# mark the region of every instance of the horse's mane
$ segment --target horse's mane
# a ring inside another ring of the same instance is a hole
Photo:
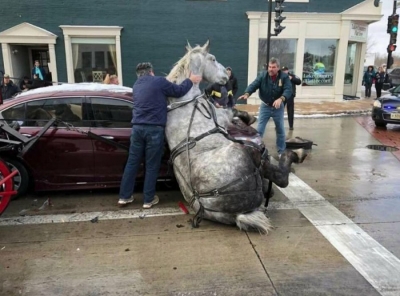
[[[170,82],[177,83],[178,79],[182,77],[188,78],[190,74],[189,65],[190,67],[190,54],[200,52],[204,49],[198,45],[196,45],[196,47],[189,49],[187,53],[176,63],[170,72],[167,76],[166,79],[170,81]]]

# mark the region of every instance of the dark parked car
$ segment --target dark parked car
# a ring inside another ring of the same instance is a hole
[[[391,70],[392,69],[388,69],[388,72],[391,85],[395,87],[400,85],[400,68],[394,68]]]
[[[119,187],[128,154],[127,149],[108,143],[100,138],[90,137],[85,132],[89,132],[128,147],[130,138],[133,103],[132,98],[132,89],[120,86],[89,83],[69,84],[57,86],[51,86],[25,92],[0,106],[0,121],[4,121],[10,124],[17,121],[20,125],[20,133],[28,137],[36,136],[48,121],[54,117],[69,124],[60,123],[56,126],[51,127],[37,141],[22,158],[16,157],[14,153],[4,151],[0,152],[0,156],[8,163],[12,170],[18,170],[18,174],[14,179],[15,186],[18,191],[19,195],[26,193],[31,183],[36,191],[103,188],[108,187]],[[255,130],[241,133],[237,129],[229,131],[238,139],[250,140],[259,145],[263,145],[261,139]],[[166,144],[162,165],[159,176],[159,180],[168,180],[175,179],[168,174],[168,159],[170,154]],[[143,178],[143,167],[137,178]]]
[[[375,125],[379,127],[385,127],[389,123],[396,124],[400,124],[400,86],[395,87],[389,90],[389,94],[385,95],[374,101],[372,111],[372,118],[375,122]]]

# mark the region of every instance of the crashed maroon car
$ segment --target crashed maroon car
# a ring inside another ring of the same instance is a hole
[[[19,133],[27,138],[35,137],[50,120],[57,118],[56,122],[47,129],[24,154],[6,151],[0,151],[1,158],[5,159],[11,170],[19,171],[14,179],[14,183],[19,195],[25,194],[32,184],[35,191],[56,190],[86,189],[119,187],[128,154],[133,104],[132,99],[132,89],[120,86],[89,83],[83,84],[67,84],[42,88],[25,92],[12,99],[5,102],[0,107],[0,121],[9,124],[18,122],[19,128]],[[168,164],[169,152],[166,146],[158,181],[170,181],[172,177],[168,172]],[[236,137],[244,139],[251,137],[255,138],[255,142],[262,143],[257,133],[239,135],[236,130]],[[144,176],[142,167],[138,175],[139,181]]]

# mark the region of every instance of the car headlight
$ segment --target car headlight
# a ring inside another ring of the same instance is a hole
[[[379,100],[375,100],[373,104],[373,106],[377,108],[381,108],[382,105],[380,101]]]

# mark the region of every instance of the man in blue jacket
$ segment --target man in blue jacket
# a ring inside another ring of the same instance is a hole
[[[259,96],[262,102],[259,110],[258,125],[257,129],[261,136],[263,137],[267,122],[272,117],[275,123],[276,129],[276,145],[278,149],[278,155],[282,154],[286,150],[284,121],[284,102],[292,96],[292,86],[288,75],[279,70],[280,67],[279,62],[276,58],[271,58],[268,64],[268,71],[262,71],[258,76],[245,90],[245,94],[239,97],[239,99],[248,99],[249,96],[257,90],[259,90]]]
[[[119,198],[118,205],[126,205],[134,201],[133,195],[136,175],[141,163],[142,157],[145,156],[145,177],[143,193],[144,195],[144,201],[143,208],[147,209],[158,203],[159,199],[155,192],[156,183],[161,163],[164,145],[164,132],[167,119],[167,98],[172,97],[179,98],[187,94],[194,84],[200,83],[202,79],[201,76],[191,74],[189,78],[185,80],[179,85],[170,82],[163,77],[155,76],[153,70],[151,63],[139,63],[136,68],[136,72],[138,79],[133,86],[133,117],[131,121],[133,125],[131,134],[129,155],[120,186]]]

